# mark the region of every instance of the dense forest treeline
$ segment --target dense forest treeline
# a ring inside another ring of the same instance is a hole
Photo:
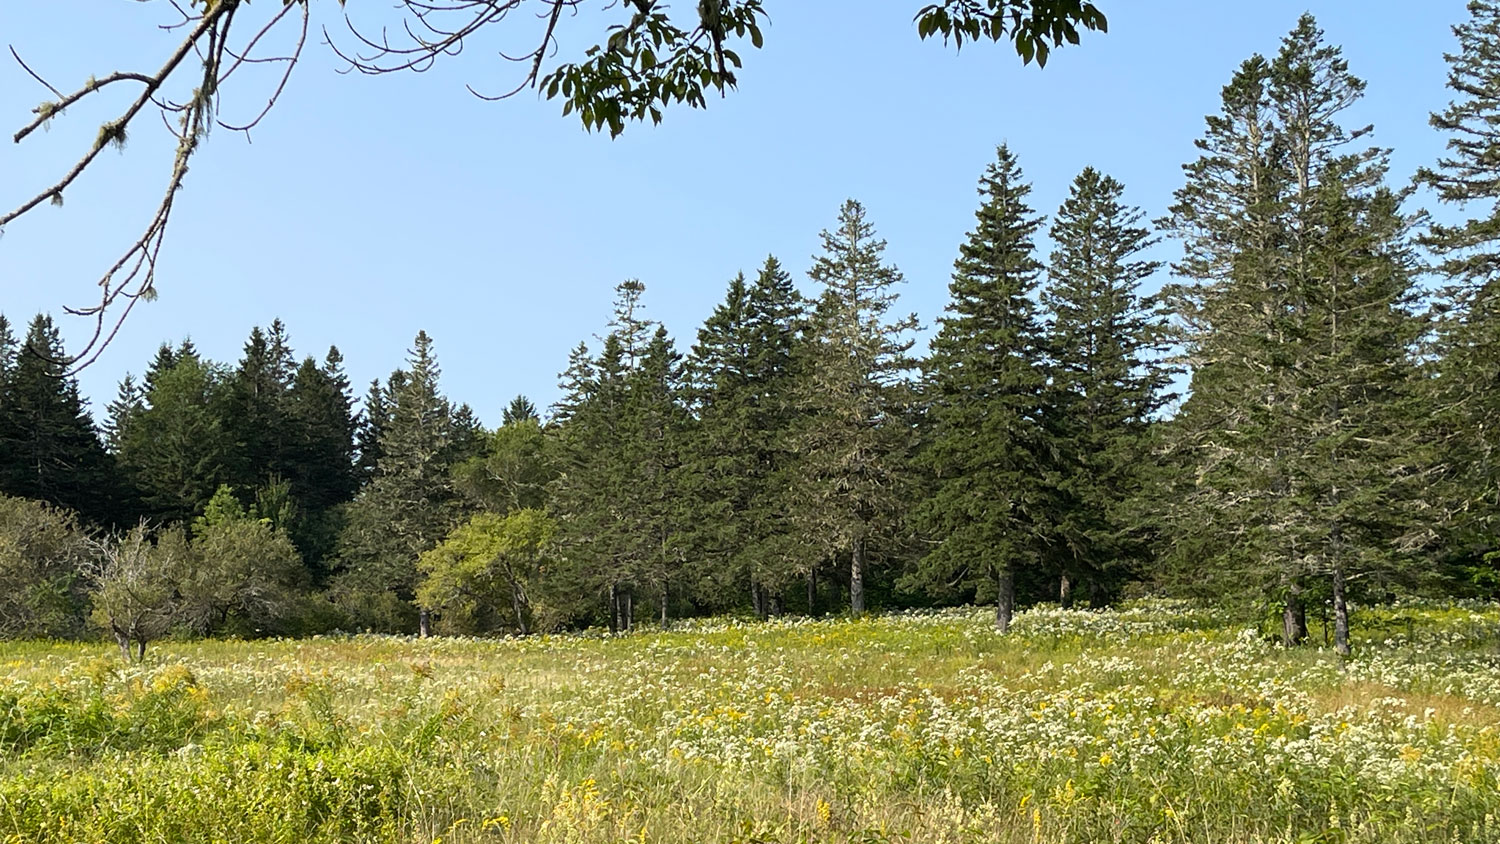
[[[859,202],[844,203],[808,273],[810,296],[774,256],[750,276],[737,275],[686,351],[648,314],[645,284],[622,282],[603,338],[574,349],[561,376],[562,398],[545,413],[518,396],[495,431],[443,395],[433,339],[419,333],[404,366],[356,399],[337,349],[299,361],[283,324],[253,330],[236,365],[205,360],[190,343],[163,346],[138,380],[127,375],[97,430],[71,378],[57,329],[42,315],[21,335],[0,319],[0,635],[80,636],[94,623],[128,651],[174,629],[209,635],[291,634],[339,628],[408,632],[529,632],[595,624],[618,631],[687,614],[749,610],[760,616],[970,601],[992,602],[1002,630],[1019,602],[1106,603],[1134,589],[1240,598],[1276,609],[1288,645],[1307,638],[1309,606],[1331,608],[1336,646],[1347,651],[1348,603],[1410,592],[1494,596],[1500,588],[1500,215],[1500,6],[1480,0],[1449,59],[1455,102],[1432,121],[1450,140],[1448,156],[1418,176],[1443,201],[1487,213],[1453,225],[1431,225],[1347,113],[1365,87],[1306,15],[1271,57],[1253,56],[1234,72],[1168,213],[1152,224],[1111,176],[1086,168],[1050,219],[1028,204],[1030,185],[1006,146],[981,176],[975,226],[959,246],[947,305],[925,356],[914,350],[917,317],[897,312],[900,274]],[[1140,285],[1163,268],[1146,256],[1161,235],[1183,245],[1173,284],[1147,298]],[[1191,376],[1185,398],[1170,393],[1181,373]]]

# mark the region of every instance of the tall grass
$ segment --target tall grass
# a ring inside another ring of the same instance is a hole
[[[1350,663],[1313,648],[1289,652],[1206,608],[1154,601],[1105,613],[1040,608],[1020,615],[1010,637],[994,633],[983,610],[913,613],[852,621],[696,622],[663,634],[545,637],[499,641],[378,637],[165,644],[145,667],[114,662],[106,647],[40,643],[0,644],[0,841],[29,842],[775,842],[1500,842],[1500,650],[1500,607],[1412,605],[1363,612],[1365,636]]]

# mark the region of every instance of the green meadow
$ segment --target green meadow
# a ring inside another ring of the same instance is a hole
[[[1361,611],[1356,654],[1344,664],[1327,649],[1284,650],[1257,628],[1184,603],[1146,602],[1101,612],[1039,608],[1021,614],[1009,636],[995,633],[985,610],[955,610],[849,620],[693,623],[661,633],[482,639],[377,637],[164,643],[143,665],[126,665],[104,644],[0,644],[0,841],[11,842],[838,842],[1500,842],[1500,606],[1413,605]]]

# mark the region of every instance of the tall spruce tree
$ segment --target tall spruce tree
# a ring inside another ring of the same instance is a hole
[[[356,447],[356,475],[360,488],[366,485],[377,475],[380,456],[380,438],[389,420],[390,410],[387,392],[378,379],[372,379],[362,403],[362,407],[357,417],[355,441]]]
[[[164,345],[146,375],[145,407],[132,418],[121,439],[118,460],[142,498],[143,516],[156,523],[187,522],[199,514],[221,485],[230,482],[237,458],[234,437],[225,427],[223,405],[228,375],[221,368],[201,358],[190,344],[185,343],[174,351]]]
[[[1139,287],[1162,265],[1141,256],[1155,241],[1143,222],[1142,210],[1122,204],[1124,188],[1119,182],[1088,167],[1074,180],[1069,196],[1058,211],[1050,233],[1056,246],[1048,263],[1048,282],[1040,297],[1049,317],[1047,336],[1051,378],[1048,403],[1050,449],[1057,458],[1059,489],[1066,505],[1058,526],[1065,541],[1053,544],[1060,558],[1059,601],[1067,605],[1074,580],[1086,579],[1094,597],[1103,597],[1119,580],[1140,574],[1148,560],[1151,535],[1149,512],[1141,507],[1147,480],[1142,470],[1149,461],[1150,422],[1166,400],[1171,374],[1162,363],[1165,327],[1160,311],[1142,300]]]
[[[803,329],[804,305],[789,276],[774,257],[768,258],[753,284],[738,276],[730,283],[725,298],[701,328],[687,366],[690,400],[697,418],[687,450],[684,469],[684,493],[691,497],[696,590],[703,605],[722,608],[737,595],[749,594],[752,608],[762,617],[782,610],[785,590],[800,576],[812,576],[811,561],[798,552],[785,516],[785,479],[789,465],[787,440],[795,414],[792,389],[794,353]]]
[[[360,486],[354,459],[356,424],[348,379],[343,370],[343,358],[336,347],[331,347],[321,365],[308,356],[297,369],[286,395],[288,439],[282,444],[287,458],[285,480],[301,515],[287,528],[315,578],[327,574],[326,560],[334,553],[340,522],[336,508],[352,499]]]
[[[461,503],[452,483],[450,469],[454,462],[453,442],[455,435],[452,406],[439,390],[440,371],[429,335],[419,331],[408,359],[408,368],[398,377],[393,375],[390,382],[390,412],[379,441],[381,455],[376,475],[349,507],[347,524],[339,545],[344,571],[335,591],[344,596],[353,615],[393,629],[409,629],[413,621],[421,634],[430,632],[427,607],[412,611],[418,577],[417,558],[440,542],[457,523],[462,514]]]
[[[684,553],[681,527],[687,512],[678,493],[683,450],[682,433],[688,421],[681,397],[681,363],[666,330],[643,316],[643,284],[632,279],[617,286],[612,321],[598,358],[590,358],[585,344],[576,348],[562,377],[563,396],[555,406],[552,432],[557,457],[549,504],[557,523],[561,558],[553,571],[551,604],[578,617],[591,617],[598,598],[604,599],[606,621],[612,631],[628,631],[634,627],[637,600],[654,601],[664,623]]]
[[[1030,192],[1013,153],[1003,145],[980,180],[976,226],[960,249],[950,287],[950,299],[925,365],[927,414],[933,428],[921,458],[935,477],[934,494],[920,507],[919,520],[938,543],[907,580],[935,590],[945,584],[961,584],[995,600],[995,623],[1002,632],[1008,630],[1014,612],[1017,574],[1045,567],[1060,515],[1054,483],[1056,468],[1048,452],[1045,412],[1047,375],[1042,332],[1032,297],[1042,268],[1034,256],[1034,237],[1043,222],[1024,201]]]
[[[657,326],[641,357],[639,366],[627,377],[621,450],[632,473],[623,490],[627,498],[620,502],[634,582],[644,594],[641,598],[655,600],[661,625],[667,626],[672,592],[677,583],[685,554],[684,528],[690,512],[678,490],[682,475],[684,433],[688,419],[681,400],[681,359],[664,326]]]
[[[104,525],[123,515],[116,512],[115,470],[99,439],[74,378],[65,377],[67,357],[59,334],[49,317],[39,314],[33,321],[0,386],[0,493],[48,502],[77,512],[86,521]]]
[[[757,615],[764,615],[761,581],[754,570],[742,565],[738,555],[748,546],[747,525],[736,517],[748,503],[752,456],[742,447],[748,437],[750,345],[746,323],[749,285],[741,272],[730,281],[723,301],[716,307],[699,330],[686,365],[689,402],[695,416],[683,479],[683,489],[697,514],[690,531],[693,562],[690,574],[694,592],[704,606],[719,609],[730,607],[742,588],[749,593]]]
[[[508,425],[525,421],[541,421],[537,407],[524,395],[516,395],[502,412],[502,425]]]
[[[266,483],[270,478],[289,477],[295,471],[291,443],[295,436],[291,429],[289,394],[294,371],[291,354],[284,328],[278,319],[269,332],[255,326],[244,346],[243,355],[227,386],[224,402],[224,426],[236,442],[237,457],[233,483],[244,490]]]
[[[1174,529],[1178,560],[1207,562],[1190,571],[1200,582],[1221,587],[1233,583],[1284,598],[1283,637],[1289,645],[1306,637],[1305,592],[1315,583],[1328,583],[1337,611],[1345,607],[1343,590],[1351,570],[1397,574],[1395,543],[1402,530],[1386,507],[1391,485],[1410,472],[1410,451],[1392,421],[1408,374],[1407,353],[1414,336],[1405,306],[1410,286],[1408,222],[1399,211],[1401,197],[1381,187],[1387,170],[1384,151],[1349,147],[1368,130],[1344,128],[1342,114],[1361,97],[1365,84],[1350,74],[1338,48],[1326,44],[1312,17],[1303,15],[1273,61],[1253,57],[1225,90],[1223,115],[1209,118],[1203,157],[1184,168],[1189,177],[1165,225],[1185,241],[1188,257],[1174,268],[1197,283],[1175,290],[1193,373],[1191,394],[1174,426],[1194,484],[1178,493]],[[1374,551],[1355,558],[1349,545],[1353,531]],[[1339,624],[1339,649],[1347,649],[1346,624]]]
[[[1452,528],[1450,554],[1492,585],[1500,576],[1480,561],[1500,545],[1500,398],[1500,272],[1500,5],[1492,0],[1474,0],[1468,4],[1469,19],[1454,28],[1459,50],[1446,56],[1449,67],[1448,86],[1456,97],[1444,110],[1431,116],[1431,124],[1447,138],[1447,154],[1417,175],[1446,204],[1479,208],[1459,224],[1433,224],[1422,242],[1441,259],[1437,268],[1446,283],[1442,298],[1444,309],[1437,325],[1439,360],[1437,377],[1432,381],[1433,411],[1431,418],[1448,478],[1444,502]]]
[[[814,327],[795,393],[800,416],[794,436],[793,516],[808,552],[826,559],[848,559],[850,608],[856,616],[866,610],[866,582],[873,562],[890,556],[890,538],[903,510],[902,482],[912,434],[904,423],[910,400],[910,333],[918,327],[915,314],[887,322],[887,314],[897,297],[892,288],[903,280],[899,270],[882,262],[886,242],[877,238],[863,206],[852,199],[842,204],[836,229],[822,231],[823,254],[816,257],[808,276],[823,288],[813,318]]]
[[[145,409],[145,391],[135,380],[133,374],[127,373],[118,385],[116,397],[106,408],[106,420],[103,427],[105,447],[111,454],[118,455],[127,436],[129,426],[134,417]]]
[[[632,624],[634,566],[623,511],[633,473],[623,446],[625,438],[624,414],[630,370],[626,367],[624,345],[618,332],[606,335],[598,358],[588,359],[585,345],[577,347],[563,376],[564,395],[556,408],[556,433],[559,473],[549,498],[557,524],[562,557],[552,579],[555,590],[579,596],[569,609],[573,615],[592,615],[591,609],[602,599],[606,608],[605,619],[611,631],[628,630]]]

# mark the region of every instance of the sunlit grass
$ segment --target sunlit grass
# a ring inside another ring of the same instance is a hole
[[[670,632],[495,640],[358,637],[283,641],[163,643],[142,667],[121,664],[105,644],[0,643],[0,841],[750,842],[755,841],[1093,842],[1500,841],[1500,648],[1500,607],[1415,605],[1363,611],[1356,657],[1346,665],[1318,647],[1287,651],[1211,609],[1150,601],[1110,613],[1040,609],[1021,614],[1010,637],[996,634],[984,609],[905,614],[850,621],[694,621]]]

